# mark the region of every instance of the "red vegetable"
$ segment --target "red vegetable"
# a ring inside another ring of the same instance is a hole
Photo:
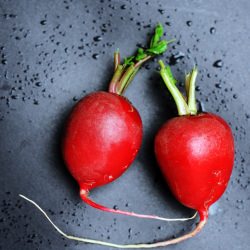
[[[140,147],[142,139],[142,122],[138,112],[127,99],[117,94],[105,92],[95,92],[85,97],[76,105],[69,118],[66,129],[63,146],[63,152],[64,158],[70,172],[80,185],[81,192],[81,196],[85,197],[87,191],[99,186],[104,185],[116,179],[127,169],[134,159]]]
[[[108,208],[94,202],[87,196],[91,189],[107,184],[116,179],[128,168],[135,158],[140,147],[142,139],[142,122],[139,114],[133,106],[122,94],[134,77],[138,70],[144,62],[156,55],[161,54],[167,49],[167,46],[171,41],[160,40],[163,34],[163,27],[159,24],[156,28],[148,49],[139,48],[136,55],[125,59],[123,64],[120,64],[120,55],[118,50],[114,56],[115,70],[114,75],[109,86],[109,92],[96,92],[89,95],[80,100],[74,108],[67,122],[63,142],[63,157],[70,172],[80,186],[80,195],[83,201],[94,207],[105,211],[147,218],[164,219],[156,216],[144,215]]]
[[[200,216],[200,221],[196,229],[191,233],[185,236],[180,237],[178,242],[187,238],[194,236],[205,224],[207,220],[209,207],[221,197],[225,190],[229,181],[233,166],[234,160],[234,139],[230,128],[226,122],[219,116],[211,113],[203,113],[197,114],[195,99],[195,81],[197,73],[197,68],[193,69],[192,73],[186,76],[186,87],[188,100],[188,104],[175,86],[175,81],[172,75],[169,67],[165,67],[162,61],[160,61],[161,68],[161,74],[165,82],[176,102],[180,117],[173,118],[164,124],[157,134],[155,140],[155,154],[163,174],[167,182],[175,197],[184,205],[198,211]]]
[[[188,207],[198,210],[202,221],[206,219],[208,215],[208,210],[211,204],[218,200],[224,192],[228,183],[232,170],[234,159],[234,150],[232,134],[230,128],[223,119],[216,115],[209,113],[203,113],[193,116],[185,116],[171,119],[160,129],[155,139],[155,150],[156,156],[162,171],[167,182],[175,196],[181,203]]]

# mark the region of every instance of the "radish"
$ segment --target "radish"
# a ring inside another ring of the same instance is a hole
[[[114,57],[115,71],[112,79],[109,85],[109,91],[105,92],[101,91],[92,93],[81,99],[76,105],[71,113],[66,125],[62,148],[63,153],[63,157],[69,171],[78,183],[80,187],[80,196],[82,200],[93,207],[104,211],[128,215],[145,218],[165,219],[157,216],[144,215],[108,208],[92,201],[88,196],[90,190],[107,184],[115,180],[125,172],[136,157],[142,142],[142,122],[139,114],[135,107],[122,95],[143,63],[155,56],[161,54],[166,51],[168,44],[172,41],[161,40],[163,33],[163,27],[159,24],[156,28],[148,49],[139,48],[136,55],[126,58],[121,65],[119,51],[115,52]]]
[[[160,73],[177,106],[179,117],[168,120],[160,129],[155,138],[155,154],[162,172],[172,192],[180,203],[199,212],[200,221],[194,231],[188,234],[174,240],[177,243],[193,236],[200,231],[205,224],[208,218],[209,207],[221,197],[227,187],[232,171],[234,160],[234,139],[229,125],[220,116],[210,113],[197,113],[195,94],[195,82],[198,71],[195,67],[190,74],[186,74],[185,84],[187,96],[187,102],[177,88],[169,66],[165,67],[164,63],[160,61],[161,70]]]

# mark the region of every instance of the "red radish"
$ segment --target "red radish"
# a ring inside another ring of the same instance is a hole
[[[67,166],[71,174],[76,180],[80,187],[80,195],[83,201],[94,207],[105,211],[146,218],[165,219],[160,217],[148,215],[144,215],[108,208],[94,202],[88,197],[89,191],[94,188],[107,184],[113,181],[123,174],[134,160],[141,145],[142,137],[142,122],[139,114],[133,106],[122,94],[132,80],[135,75],[142,64],[154,56],[161,54],[166,51],[168,45],[171,41],[160,40],[163,34],[163,27],[159,24],[156,28],[148,49],[139,48],[136,55],[125,59],[123,64],[120,64],[120,55],[118,50],[114,56],[115,68],[114,75],[109,86],[109,92],[96,92],[89,95],[80,100],[74,108],[69,118],[67,123],[63,140],[63,156]]]
[[[184,205],[193,209],[197,210],[200,216],[200,221],[196,229],[192,232],[186,235],[176,239],[174,243],[182,241],[195,235],[205,224],[208,218],[208,213],[209,207],[221,197],[225,190],[229,181],[233,166],[234,160],[234,139],[229,125],[219,116],[211,113],[203,113],[197,114],[195,95],[195,82],[197,74],[197,70],[195,67],[192,72],[186,76],[186,89],[188,102],[187,103],[177,88],[173,77],[169,67],[165,67],[164,63],[160,60],[161,70],[161,75],[164,81],[175,101],[178,109],[179,117],[174,118],[165,123],[158,132],[155,138],[155,154],[163,174],[171,190],[176,198]]]
[[[77,104],[71,114],[67,124],[63,145],[63,152],[64,158],[70,172],[80,185],[80,192],[84,199],[87,191],[99,186],[104,185],[116,179],[127,169],[134,159],[140,147],[142,139],[142,122],[139,114],[129,101],[123,97],[114,93],[103,92],[99,91],[88,95]]]
[[[222,118],[216,115],[209,113],[202,113],[197,115],[176,117],[170,120],[160,129],[155,139],[155,150],[156,156],[162,171],[167,182],[175,196],[181,203],[188,207],[198,210],[200,215],[201,219],[206,219],[209,207],[222,196],[227,186],[232,170],[234,158],[234,150],[232,134],[230,128]]]

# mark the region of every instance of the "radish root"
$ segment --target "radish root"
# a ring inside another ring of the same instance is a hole
[[[128,249],[149,248],[163,247],[164,246],[175,244],[190,238],[194,236],[202,229],[205,224],[207,220],[205,217],[205,219],[200,221],[195,229],[191,232],[178,238],[159,242],[155,243],[135,244],[130,244],[124,245],[120,244],[116,244],[103,241],[95,240],[87,238],[78,237],[70,235],[68,235],[65,233],[55,225],[53,221],[51,220],[47,214],[37,203],[32,200],[21,194],[19,194],[20,197],[29,202],[37,208],[46,218],[56,230],[56,231],[64,237],[71,240],[87,243],[94,244],[102,245],[103,246],[107,246],[115,248]]]
[[[131,216],[139,218],[150,219],[154,219],[164,221],[174,222],[175,221],[186,221],[191,220],[195,218],[197,214],[197,211],[192,217],[186,218],[166,218],[154,215],[147,215],[131,212],[120,210],[109,208],[102,205],[98,204],[91,200],[88,196],[88,191],[83,189],[81,189],[80,194],[82,200],[89,205],[95,208],[103,211],[108,212],[125,215],[127,216]]]

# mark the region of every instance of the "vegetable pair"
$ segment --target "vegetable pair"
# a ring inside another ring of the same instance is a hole
[[[158,163],[169,186],[176,198],[183,204],[198,211],[200,217],[200,221],[194,231],[178,238],[161,242],[144,244],[126,245],[121,245],[100,241],[70,236],[61,231],[38,205],[24,196],[20,196],[32,203],[41,210],[57,231],[67,238],[85,242],[120,248],[149,248],[170,245],[188,239],[200,231],[207,221],[209,208],[224,192],[228,183],[232,170],[234,158],[234,143],[232,133],[226,122],[218,116],[210,113],[203,113],[197,114],[195,95],[195,82],[197,74],[196,68],[186,75],[185,84],[187,97],[183,96],[177,88],[176,83],[169,66],[165,67],[164,63],[160,61],[160,73],[177,106],[179,117],[171,119],[161,127],[155,138],[155,152]],[[165,52],[170,41],[161,40],[163,33],[162,25],[158,25],[152,38],[148,49],[139,48],[135,56],[127,57],[121,65],[119,50],[115,52],[114,58],[115,70],[114,75],[109,85],[109,92],[96,92],[88,95],[79,101],[74,108],[68,120],[63,141],[63,156],[69,171],[79,184],[80,188],[80,195],[83,201],[94,207],[104,211],[145,218],[164,220],[186,220],[194,218],[180,219],[169,219],[156,216],[139,214],[105,207],[92,201],[88,196],[91,189],[110,183],[123,174],[134,160],[141,145],[142,139],[142,123],[139,113],[127,99],[122,95],[143,63],[155,56]]]

